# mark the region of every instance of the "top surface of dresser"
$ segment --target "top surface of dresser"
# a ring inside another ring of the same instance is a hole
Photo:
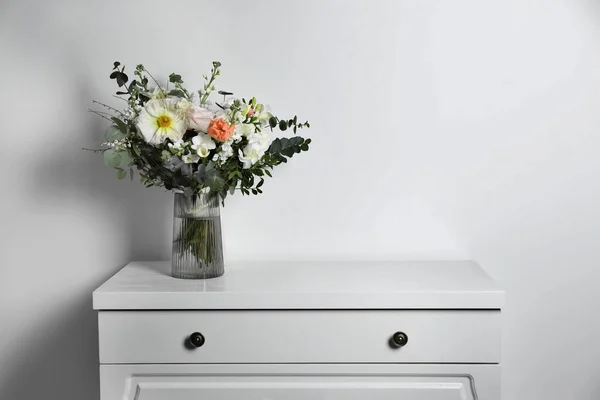
[[[309,262],[305,261],[287,262],[234,262],[225,264],[225,276],[206,280],[183,280],[170,277],[170,262],[131,262],[95,291],[93,295],[94,310],[191,310],[298,309],[502,309],[505,294],[478,265],[469,261],[411,261],[377,262],[356,261],[344,262]]]

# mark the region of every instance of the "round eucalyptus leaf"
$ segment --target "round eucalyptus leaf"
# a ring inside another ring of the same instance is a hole
[[[129,166],[134,162],[133,158],[129,152],[130,151],[125,150],[121,150],[116,153],[120,156],[120,162],[119,166],[121,167],[125,167]]]
[[[271,128],[275,128],[277,126],[278,122],[276,117],[272,116],[269,119],[269,124]]]
[[[121,164],[121,155],[117,152],[112,149],[109,149],[104,152],[104,160],[105,164],[109,167],[115,168],[120,166]]]
[[[121,140],[125,138],[125,136],[123,132],[115,125],[110,125],[107,129],[105,133],[105,137],[106,141],[111,142],[117,140]]]
[[[117,169],[116,171],[116,175],[117,179],[121,180],[125,178],[127,174],[127,172],[125,170],[121,169]]]

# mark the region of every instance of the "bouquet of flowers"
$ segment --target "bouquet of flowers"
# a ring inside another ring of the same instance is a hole
[[[215,80],[220,74],[221,63],[214,61],[210,74],[204,76],[205,83],[199,91],[188,91],[180,75],[172,73],[167,84],[161,85],[142,64],[138,65],[134,71],[135,79],[131,81],[119,62],[115,62],[110,77],[120,87],[115,96],[127,103],[123,111],[97,101],[105,110],[89,110],[111,122],[105,134],[105,140],[95,152],[102,153],[106,165],[115,169],[117,178],[122,179],[129,173],[132,179],[135,168],[146,187],[159,186],[176,191],[173,251],[173,276],[187,278],[202,278],[218,276],[223,273],[223,262],[219,210],[219,201],[224,204],[226,196],[238,190],[244,195],[262,193],[265,176],[271,177],[271,170],[296,154],[309,149],[310,140],[295,135],[298,129],[310,127],[309,122],[299,122],[296,116],[286,119],[279,118],[255,98],[234,98],[231,92],[217,91],[223,98],[216,102],[208,100],[215,90]],[[294,131],[292,137],[274,137],[273,129]]]
[[[271,177],[271,170],[297,153],[308,150],[311,140],[299,136],[275,138],[272,129],[291,130],[295,134],[298,129],[311,127],[309,122],[298,122],[297,116],[287,119],[281,119],[271,113],[268,106],[258,103],[256,98],[234,98],[230,92],[217,91],[224,99],[220,102],[210,102],[209,97],[215,90],[215,80],[220,74],[221,62],[214,62],[210,75],[204,75],[205,83],[202,89],[192,92],[185,88],[181,75],[172,73],[166,86],[160,85],[142,64],[138,65],[134,72],[136,78],[130,82],[124,67],[119,62],[115,62],[110,78],[115,80],[120,89],[115,95],[127,102],[126,108],[122,111],[96,101],[108,111],[90,110],[113,123],[105,133],[106,140],[97,152],[102,152],[106,165],[116,169],[117,178],[123,179],[129,169],[131,177],[135,168],[146,186],[161,186],[169,190],[180,190],[188,196],[198,194],[204,190],[219,197],[223,203],[228,193],[233,194],[236,188],[244,195],[261,193],[265,175]]]

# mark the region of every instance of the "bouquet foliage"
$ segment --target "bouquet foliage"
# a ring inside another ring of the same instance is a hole
[[[167,84],[162,86],[140,63],[134,71],[135,79],[130,81],[124,66],[115,61],[110,78],[116,81],[119,88],[115,95],[127,103],[122,111],[97,101],[105,110],[90,110],[111,122],[105,134],[105,141],[96,152],[102,153],[107,166],[114,168],[119,179],[125,178],[128,172],[133,180],[133,173],[136,168],[142,181],[147,187],[160,186],[168,190],[177,190],[194,197],[202,192],[218,196],[222,202],[237,189],[244,195],[262,193],[265,175],[271,177],[271,170],[296,154],[309,149],[310,140],[295,135],[291,137],[274,137],[273,129],[296,133],[298,129],[311,127],[308,122],[299,122],[296,116],[284,119],[273,115],[268,107],[258,102],[256,98],[234,98],[232,92],[218,91],[222,98],[220,102],[210,102],[210,97],[216,89],[215,80],[220,74],[221,63],[214,61],[210,74],[204,76],[205,82],[201,90],[189,91],[180,75],[172,73]]]

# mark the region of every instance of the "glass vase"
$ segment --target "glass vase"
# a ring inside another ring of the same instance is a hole
[[[172,257],[172,276],[176,278],[189,279],[204,279],[217,277],[224,274],[224,268],[219,201],[218,196],[212,196],[207,193],[202,193],[189,197],[181,193],[175,193],[174,202],[174,211]]]

